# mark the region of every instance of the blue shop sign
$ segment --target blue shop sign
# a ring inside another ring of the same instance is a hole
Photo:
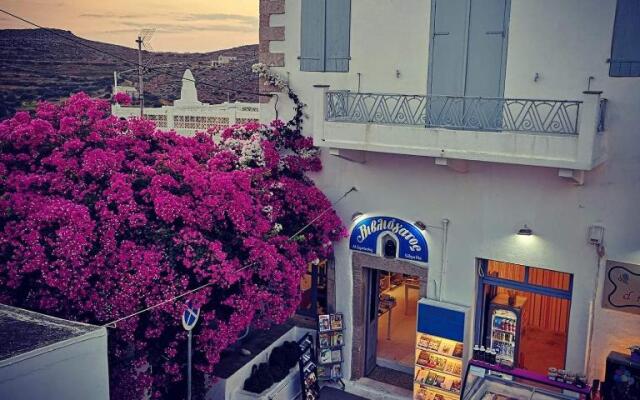
[[[373,216],[358,220],[353,227],[351,232],[349,245],[350,249],[374,254],[378,254],[379,236],[387,232],[393,233],[398,241],[398,257],[409,260],[415,261],[428,262],[428,253],[427,242],[423,232],[416,226],[401,219],[382,216]]]

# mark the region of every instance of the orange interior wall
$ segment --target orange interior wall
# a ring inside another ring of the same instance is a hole
[[[515,291],[517,295],[528,297],[527,306],[527,312],[524,316],[524,326],[535,327],[563,334],[567,334],[570,300],[561,299],[528,292]],[[568,290],[570,286],[570,275],[565,273],[538,268],[529,267],[529,282],[540,286]],[[489,260],[489,275],[521,282],[524,282],[525,267],[517,264]],[[498,287],[497,294],[508,292],[506,288]]]

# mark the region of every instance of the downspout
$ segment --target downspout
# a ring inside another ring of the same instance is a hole
[[[584,374],[586,375],[590,367],[591,357],[591,345],[593,337],[594,329],[595,306],[597,299],[597,293],[599,285],[599,279],[601,267],[601,262],[605,254],[605,249],[603,244],[597,244],[595,246],[597,254],[597,262],[595,282],[593,295],[589,305],[588,332],[588,336],[585,347],[585,363]]]
[[[442,259],[440,273],[440,277],[439,281],[440,283],[440,287],[438,293],[438,301],[442,301],[444,297],[443,293],[445,288],[444,281],[446,275],[447,257],[447,249],[448,231],[448,227],[450,220],[446,218],[443,218],[442,221],[443,236],[442,245]]]

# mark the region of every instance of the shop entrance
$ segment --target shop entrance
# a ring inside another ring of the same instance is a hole
[[[417,307],[420,286],[419,277],[410,275],[382,270],[368,269],[367,318],[367,350],[365,370],[367,375],[372,373],[374,369],[378,366],[409,374],[413,373]]]
[[[407,386],[411,387],[415,349],[416,316],[417,300],[426,296],[428,277],[427,267],[403,260],[381,257],[354,252],[352,257],[353,277],[354,330],[352,352],[352,380],[366,376],[379,380],[394,375],[394,383],[406,377]]]
[[[479,282],[476,312],[476,343],[497,351],[497,358],[504,364],[537,372],[547,374],[549,368],[565,369],[570,306],[571,306],[572,274],[534,267],[491,260],[479,260],[478,269]]]

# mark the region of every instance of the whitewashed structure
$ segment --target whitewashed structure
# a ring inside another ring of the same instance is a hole
[[[193,135],[197,131],[205,131],[209,128],[222,128],[238,124],[243,124],[249,122],[255,122],[259,120],[259,105],[255,103],[233,102],[235,103],[210,104],[199,102],[193,74],[187,69],[183,76],[180,99],[176,100],[173,106],[163,106],[159,108],[144,108],[145,117],[155,121],[157,127],[161,129],[172,130],[187,136]],[[139,107],[135,106],[124,107],[116,104],[112,108],[113,115],[124,118],[135,117],[140,115]]]
[[[608,259],[640,265],[640,112],[640,79],[630,66],[626,77],[614,70],[627,61],[616,60],[615,15],[630,13],[623,0],[388,0],[261,0],[260,60],[285,79],[308,107],[304,130],[322,150],[323,171],[313,179],[331,199],[336,199],[354,185],[358,190],[336,206],[347,227],[355,214],[390,216],[425,223],[429,250],[428,263],[394,260],[424,269],[427,277],[419,289],[423,296],[470,307],[473,318],[483,311],[476,308],[479,260],[496,260],[570,273],[573,281],[565,368],[588,373],[589,378],[603,378],[606,354],[640,341],[640,317],[602,308],[604,265]],[[354,385],[367,386],[361,358],[355,358],[366,343],[357,328],[362,298],[355,260],[363,257],[344,240],[335,247],[335,310],[345,314],[346,336],[344,375]],[[273,118],[275,98],[260,110],[263,123]],[[277,107],[283,119],[292,105],[280,97]],[[467,334],[467,352],[476,334],[473,322]],[[516,234],[525,224],[534,232],[530,237]],[[386,263],[379,251],[375,262]]]
[[[211,66],[213,67],[217,67],[223,65],[225,65],[237,60],[237,57],[235,56],[219,55],[217,60],[212,60],[211,62]]]
[[[22,309],[0,305],[0,368],[0,398],[15,400],[51,399],[84,400],[88,399],[109,400],[109,387],[106,328],[56,318]]]

